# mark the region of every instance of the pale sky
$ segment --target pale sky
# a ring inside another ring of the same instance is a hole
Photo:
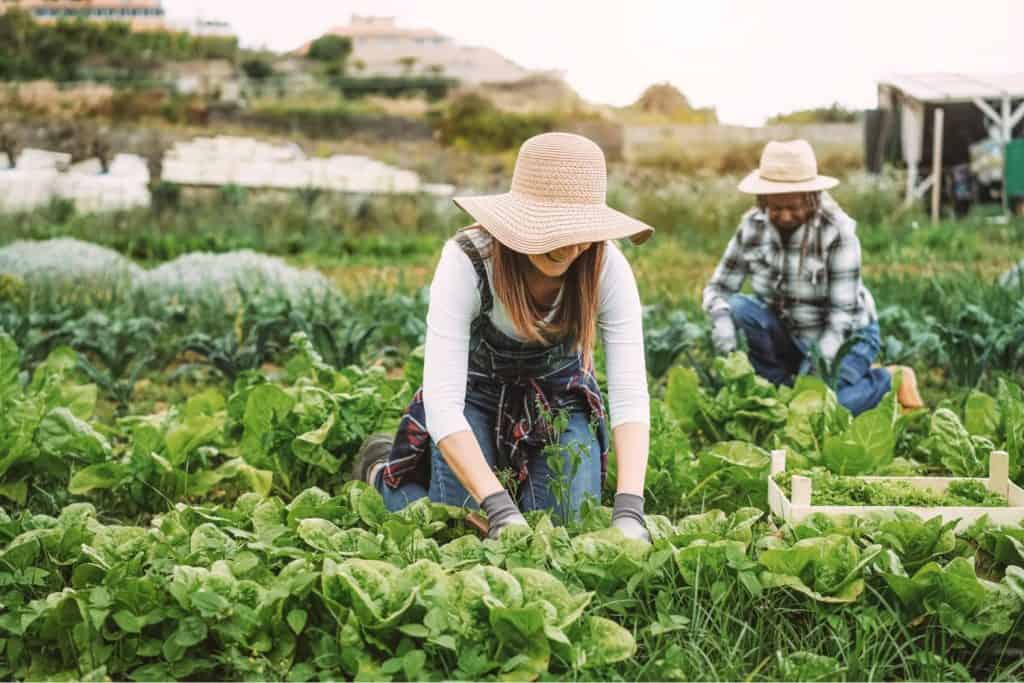
[[[695,106],[715,106],[723,122],[756,125],[772,114],[838,102],[858,109],[876,105],[876,79],[886,74],[937,71],[990,73],[1024,70],[1024,0],[639,0],[287,0],[278,3],[253,0],[163,0],[170,18],[196,16],[231,21],[243,44],[289,51],[333,26],[347,24],[352,13],[396,17],[400,26],[433,28],[462,44],[489,46],[527,68],[564,70],[568,83],[589,102],[628,105],[651,83],[668,81],[680,88]],[[1011,40],[1011,27],[1016,25],[1016,40]]]

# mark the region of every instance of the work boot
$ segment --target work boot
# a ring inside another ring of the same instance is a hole
[[[886,366],[886,370],[895,378],[898,374],[902,377],[898,391],[897,398],[902,408],[906,410],[915,410],[923,408],[924,404],[919,392],[916,375],[912,367],[897,365]]]
[[[389,434],[374,434],[367,438],[364,442],[354,461],[352,471],[352,479],[365,482],[374,487],[379,475],[386,465],[393,446],[393,436]]]

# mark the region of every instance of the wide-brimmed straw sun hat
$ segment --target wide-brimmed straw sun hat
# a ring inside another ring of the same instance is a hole
[[[812,146],[805,140],[799,139],[786,142],[771,141],[765,147],[761,156],[759,168],[745,177],[737,187],[741,192],[758,195],[821,191],[836,187],[840,182],[835,178],[818,174],[817,162]]]
[[[569,245],[630,237],[636,244],[645,241],[654,232],[653,228],[606,205],[607,175],[604,154],[598,145],[583,136],[565,133],[545,133],[528,139],[521,147],[516,162],[510,191],[505,194],[455,197],[454,202],[473,217],[487,232],[509,249],[526,254],[541,254]]]

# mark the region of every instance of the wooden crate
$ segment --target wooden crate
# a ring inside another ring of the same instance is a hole
[[[977,481],[983,483],[990,491],[1007,496],[1008,507],[915,507],[891,506],[812,506],[812,481],[808,477],[793,475],[791,487],[792,501],[774,481],[774,475],[786,469],[786,451],[776,450],[771,453],[771,468],[768,483],[769,506],[772,513],[788,522],[797,523],[814,513],[821,513],[829,517],[849,515],[864,517],[872,514],[903,510],[917,515],[923,519],[940,517],[946,522],[959,519],[956,529],[959,533],[985,514],[995,524],[1015,525],[1024,520],[1024,490],[1008,479],[1008,454],[1004,451],[993,451],[990,456],[988,478],[925,477],[882,477],[866,476],[861,478],[867,481],[905,481],[915,488],[932,490],[941,493],[954,481]]]

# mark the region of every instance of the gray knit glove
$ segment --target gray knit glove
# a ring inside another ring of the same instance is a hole
[[[488,529],[488,538],[493,539],[498,538],[500,532],[504,527],[515,524],[524,525],[528,524],[508,492],[503,490],[488,496],[481,501],[481,508],[487,513]]]
[[[716,311],[711,313],[711,336],[713,348],[718,355],[727,355],[737,349],[737,336],[734,322],[728,309]]]
[[[615,496],[612,520],[612,527],[620,529],[624,535],[628,538],[650,543],[650,536],[646,528],[643,515],[644,497],[631,494],[618,492]]]

